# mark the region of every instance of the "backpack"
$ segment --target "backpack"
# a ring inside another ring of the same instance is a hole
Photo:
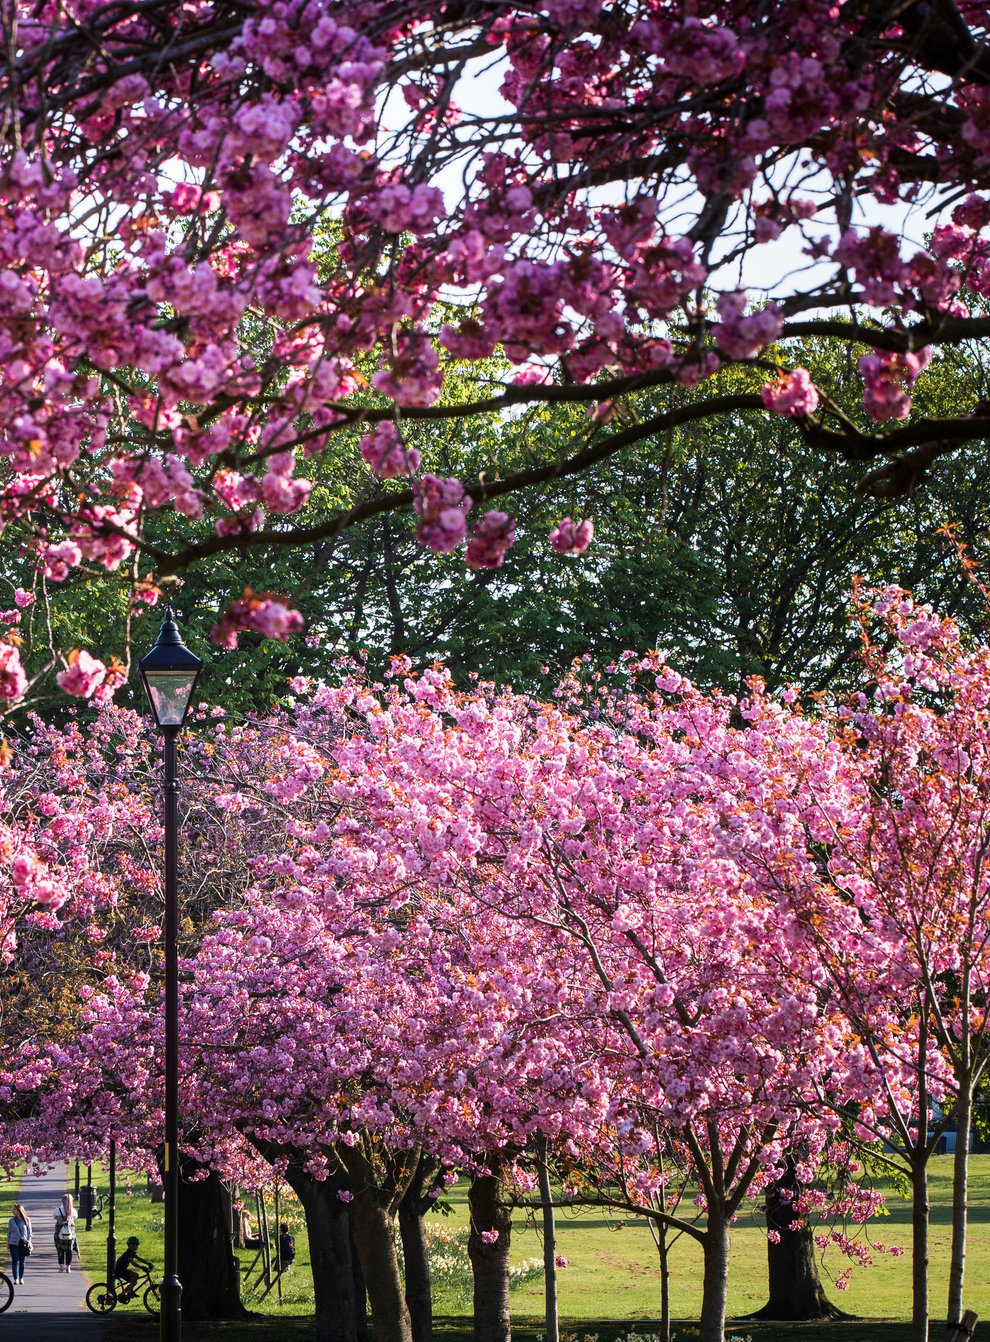
[[[64,1211],[60,1209],[58,1214],[61,1218],[60,1224],[57,1226],[56,1233],[57,1238],[63,1241],[71,1241],[73,1238],[73,1232],[71,1223]]]

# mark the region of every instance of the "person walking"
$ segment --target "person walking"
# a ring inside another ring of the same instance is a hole
[[[55,1224],[54,1237],[60,1272],[70,1272],[74,1248],[78,1252],[76,1237],[76,1219],[72,1196],[66,1192],[54,1210]]]
[[[12,1265],[12,1279],[15,1284],[22,1284],[24,1280],[24,1263],[31,1250],[31,1222],[22,1204],[15,1203],[8,1224],[8,1241]]]

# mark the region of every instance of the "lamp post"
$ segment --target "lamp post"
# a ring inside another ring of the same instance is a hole
[[[116,1160],[116,1151],[115,1128],[111,1124],[109,1139],[109,1165],[108,1174],[109,1186],[108,1229],[106,1253],[107,1271],[106,1281],[113,1286],[114,1280],[114,1269],[116,1261],[115,1210]]]
[[[184,724],[202,662],[183,645],[170,607],[165,605],[163,622],[155,645],[138,666],[157,727],[163,734],[165,859],[164,866],[164,920],[163,933],[165,964],[164,1153],[164,1276],[162,1285],[161,1342],[179,1342],[181,1327],[181,1289],[177,1269],[178,1225],[178,968],[176,756],[176,740]]]

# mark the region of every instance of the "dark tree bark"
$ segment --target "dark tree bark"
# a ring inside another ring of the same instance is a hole
[[[377,1342],[413,1342],[410,1317],[404,1296],[392,1230],[392,1218],[378,1197],[375,1188],[366,1186],[353,1188],[354,1200],[350,1205],[352,1229],[362,1268],[371,1309],[373,1327]]]
[[[229,1234],[230,1217],[229,1196],[218,1176],[210,1170],[206,1178],[189,1180],[190,1168],[184,1161],[179,1188],[178,1213],[178,1276],[182,1285],[181,1308],[183,1317],[189,1320],[224,1320],[245,1318],[247,1314],[240,1297],[240,1278]]]
[[[432,1203],[426,1196],[426,1186],[437,1166],[426,1157],[422,1155],[412,1180],[399,1205],[398,1218],[405,1265],[405,1297],[409,1311],[413,1342],[432,1342],[433,1327],[431,1283],[429,1257],[425,1231],[424,1218]]]
[[[497,1173],[474,1177],[469,1194],[471,1224],[468,1248],[474,1276],[474,1342],[511,1342],[511,1325],[509,1295],[509,1259],[511,1239],[511,1213],[502,1196],[502,1181]],[[497,1231],[497,1239],[490,1243],[485,1241],[483,1233]],[[497,1169],[497,1163],[492,1163],[490,1168]]]
[[[813,1233],[794,1208],[794,1201],[800,1191],[794,1160],[789,1156],[784,1176],[767,1190],[766,1215],[767,1229],[779,1236],[778,1242],[768,1238],[768,1279],[769,1299],[765,1306],[750,1317],[770,1320],[809,1321],[848,1317],[828,1300],[818,1274]]]
[[[249,1139],[263,1157],[271,1163],[286,1162],[284,1177],[300,1200],[306,1218],[315,1301],[315,1342],[359,1342],[354,1268],[351,1250],[350,1221],[346,1203],[337,1195],[347,1189],[346,1175],[338,1171],[321,1181],[315,1179],[304,1170],[308,1153],[261,1139],[249,1134]]]
[[[411,1320],[404,1294],[393,1232],[397,1210],[419,1163],[419,1150],[390,1152],[376,1147],[370,1139],[363,1138],[354,1145],[338,1144],[336,1151],[338,1159],[346,1170],[353,1199],[350,1205],[351,1227],[367,1290],[376,1342],[412,1342]]]
[[[929,1314],[929,1252],[930,1208],[928,1182],[928,1155],[925,1150],[916,1148],[911,1155],[912,1211],[912,1342],[927,1342]]]
[[[316,1342],[358,1342],[354,1275],[351,1260],[349,1216],[347,1206],[337,1195],[346,1188],[346,1181],[339,1173],[319,1182],[304,1172],[300,1164],[287,1167],[285,1178],[299,1198],[305,1212],[315,1293]]]
[[[356,1330],[358,1342],[369,1342],[371,1335],[368,1313],[368,1303],[367,1290],[358,1252],[353,1235],[353,1226],[350,1230],[350,1249],[356,1313]]]

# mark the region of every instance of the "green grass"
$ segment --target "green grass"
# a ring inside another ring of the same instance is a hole
[[[657,1253],[647,1225],[639,1218],[590,1212],[558,1214],[557,1250],[570,1261],[559,1273],[559,1304],[563,1330],[576,1342],[594,1336],[604,1342],[631,1328],[646,1334],[660,1311]],[[828,1293],[846,1311],[863,1319],[834,1325],[756,1324],[740,1318],[765,1303],[766,1243],[758,1213],[746,1213],[735,1227],[728,1313],[740,1319],[728,1332],[758,1342],[839,1342],[864,1342],[908,1342],[911,1254],[898,1258],[876,1253],[873,1267],[856,1270],[849,1291]],[[297,1245],[296,1266],[283,1278],[284,1302],[279,1305],[274,1291],[261,1303],[248,1292],[244,1303],[260,1315],[243,1323],[198,1324],[183,1320],[183,1342],[275,1342],[291,1342],[311,1337],[313,1301],[307,1239],[298,1205],[289,1201],[283,1213],[292,1223]],[[990,1314],[990,1154],[972,1157],[966,1305],[985,1318]],[[937,1157],[932,1161],[931,1302],[933,1319],[944,1317],[950,1230],[951,1157]],[[118,1251],[129,1233],[140,1236],[142,1254],[161,1266],[162,1206],[151,1203],[143,1180],[135,1180],[129,1193],[118,1190],[116,1229]],[[682,1237],[672,1249],[672,1313],[677,1320],[695,1320],[700,1306],[701,1254],[694,1242]],[[542,1332],[543,1288],[540,1281],[513,1292],[514,1335],[522,1342],[535,1342]],[[910,1204],[892,1191],[886,1215],[860,1230],[869,1240],[910,1247]],[[152,1341],[157,1335],[154,1321],[133,1304],[109,1317],[108,1342]],[[469,1311],[456,1297],[441,1296],[436,1300],[438,1342],[471,1342]],[[79,1231],[82,1258],[90,1280],[103,1279],[107,1216],[91,1232]],[[542,1239],[521,1210],[514,1217],[512,1262],[542,1257]],[[467,1223],[465,1180],[448,1191],[454,1213],[442,1222],[453,1228]],[[833,1251],[821,1267],[826,1288],[846,1263]],[[696,1333],[690,1322],[677,1324],[677,1342],[690,1342]],[[0,1217],[8,1213],[14,1192],[0,1201]],[[245,1267],[255,1253],[240,1253]],[[105,1180],[93,1179],[105,1191]]]
[[[634,1323],[657,1319],[660,1304],[657,1250],[644,1219],[591,1211],[575,1214],[557,1213],[557,1250],[570,1260],[557,1277],[560,1314],[584,1332],[584,1320],[621,1319]],[[903,1246],[907,1251],[902,1258],[876,1252],[873,1266],[855,1271],[848,1291],[832,1290],[831,1282],[848,1264],[836,1251],[829,1251],[819,1269],[831,1298],[845,1311],[869,1319],[906,1319],[911,1306],[910,1203],[890,1189],[886,1214],[858,1231],[869,1242]],[[990,1154],[971,1157],[970,1204],[966,1304],[984,1318],[990,1313]],[[760,1213],[746,1210],[734,1228],[729,1298],[729,1315],[744,1316],[765,1304],[767,1246]],[[931,1169],[930,1295],[933,1318],[944,1310],[947,1290],[951,1216],[952,1157],[935,1157]],[[671,1250],[672,1311],[676,1318],[696,1318],[701,1306],[702,1253],[694,1241],[682,1236]],[[523,1228],[524,1212],[514,1218],[512,1261],[542,1257],[542,1240],[534,1227]],[[513,1293],[513,1310],[517,1316],[538,1315],[543,1309],[543,1287],[540,1281]],[[455,1222],[466,1223],[464,1181],[451,1191]],[[454,1312],[443,1298],[438,1305]],[[757,1334],[750,1325],[741,1331]]]

